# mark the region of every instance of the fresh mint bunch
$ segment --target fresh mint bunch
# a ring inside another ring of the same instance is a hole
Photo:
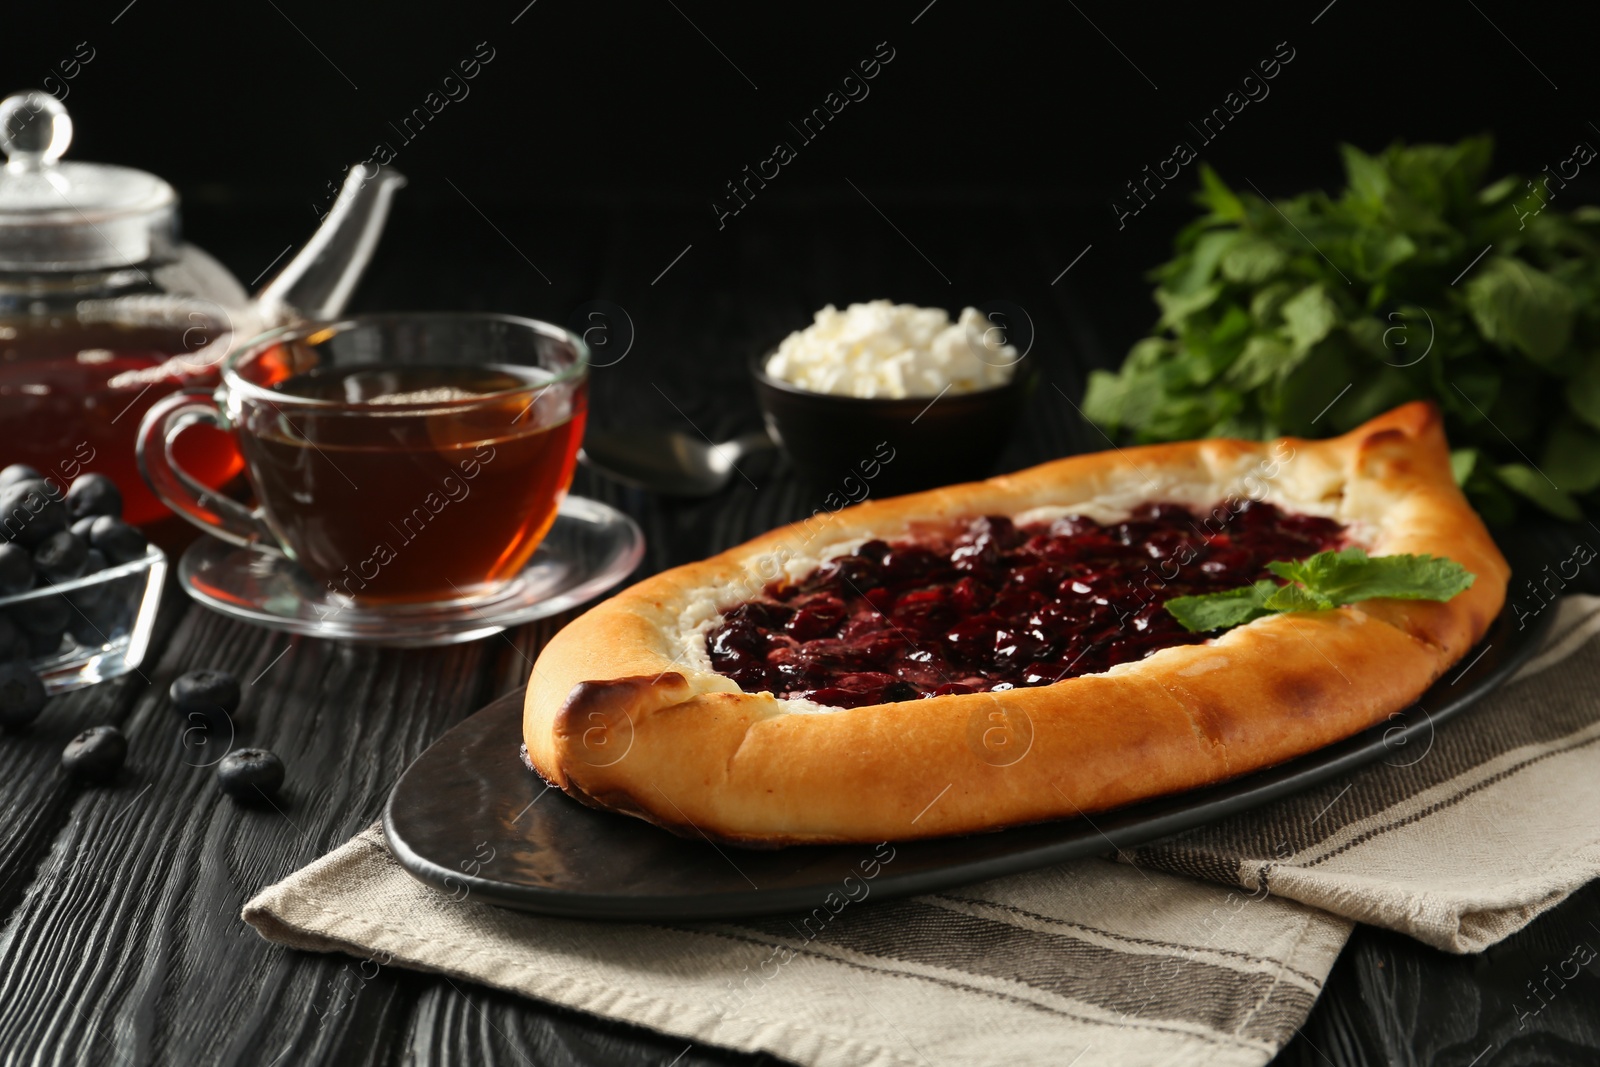
[[[1319,553],[1303,561],[1274,561],[1266,567],[1287,584],[1262,579],[1248,586],[1217,593],[1169,599],[1164,606],[1189,632],[1201,632],[1228,629],[1267,615],[1284,612],[1325,610],[1374,598],[1419,599],[1446,601],[1473,585],[1475,576],[1453,560],[1424,555],[1399,555],[1371,557],[1359,547]]]
[[[1600,498],[1600,207],[1564,211],[1565,180],[1596,155],[1585,143],[1533,182],[1510,176],[1485,185],[1493,147],[1482,136],[1453,145],[1396,145],[1375,156],[1344,145],[1346,188],[1335,197],[1316,190],[1275,203],[1230,188],[1204,165],[1197,200],[1207,211],[1176,236],[1176,257],[1152,273],[1161,314],[1152,335],[1136,343],[1118,373],[1092,373],[1082,408],[1093,422],[1143,443],[1220,436],[1320,436],[1345,431],[1407,400],[1433,399],[1444,412],[1455,474],[1480,512],[1492,523],[1508,522],[1522,500],[1570,520]]]

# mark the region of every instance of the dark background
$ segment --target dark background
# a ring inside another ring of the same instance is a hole
[[[881,4],[742,5],[666,0],[627,4],[537,0],[315,4],[300,0],[250,0],[240,5],[114,0],[109,3],[16,7],[6,14],[9,88],[37,85],[63,94],[78,126],[70,157],[132,164],[169,178],[185,198],[187,233],[249,282],[312,229],[344,168],[387,140],[410,179],[359,307],[483,306],[563,321],[587,298],[621,300],[633,317],[644,362],[679,317],[728,315],[727,294],[697,288],[697,260],[736,255],[755,286],[769,260],[830,255],[849,265],[829,291],[795,294],[793,321],[750,323],[731,313],[707,365],[735,364],[825,303],[884,297],[954,307],[1004,297],[1050,319],[1048,284],[1078,250],[1093,245],[1070,279],[1102,313],[1103,358],[1117,358],[1154,318],[1141,272],[1163,259],[1196,179],[1192,164],[1120,232],[1109,202],[1182,137],[1235,184],[1277,195],[1339,182],[1338,141],[1376,150],[1394,139],[1440,140],[1491,131],[1498,141],[1497,169],[1533,173],[1566,157],[1577,140],[1599,141],[1592,9],[1464,0],[1435,4],[1346,0],[1259,4],[1006,4],[916,0]],[[789,129],[884,41],[895,58],[811,145]],[[1189,129],[1282,43],[1296,56],[1209,146]],[[720,232],[711,205],[728,181],[766,157],[779,138],[795,144],[799,156]],[[407,144],[394,128],[483,43],[494,58]],[[1008,292],[992,292],[996,260],[1020,261],[1043,240],[1065,258],[1019,270]],[[661,282],[672,297],[643,319],[630,303],[689,244],[694,247]],[[70,81],[61,75],[84,41],[95,55]],[[648,234],[618,224],[652,210]],[[1578,182],[1566,191],[1567,205],[1595,198]],[[605,271],[592,273],[596,245],[608,242]],[[1042,322],[1041,337],[1072,324]]]

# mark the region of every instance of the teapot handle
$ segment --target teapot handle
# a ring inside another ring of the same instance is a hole
[[[166,396],[146,413],[136,441],[136,458],[141,473],[154,492],[171,510],[210,535],[237,545],[262,549],[280,555],[285,555],[259,509],[249,509],[205,485],[181,468],[174,457],[174,444],[185,428],[201,423],[226,431],[231,429],[210,393],[205,390],[185,390]]]

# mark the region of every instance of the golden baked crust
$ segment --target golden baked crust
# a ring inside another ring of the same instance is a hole
[[[684,834],[756,846],[911,838],[971,832],[1098,811],[1203,785],[1275,764],[1356,733],[1406,707],[1481,638],[1502,607],[1510,568],[1452,479],[1440,416],[1430,404],[1414,403],[1396,409],[1341,437],[1318,441],[1207,440],[1070,457],[995,479],[863,504],[781,528],[714,557],[651,577],[590,610],[556,635],[539,657],[527,691],[523,732],[530,756],[543,777],[588,804],[641,817]],[[1448,602],[1376,600],[1331,611],[1267,616],[1200,644],[1166,648],[1138,661],[1045,686],[831,710],[741,689],[709,668],[704,635],[721,611],[751,598],[782,572],[795,577],[872,536],[892,540],[918,528],[986,514],[1021,515],[1039,507],[1110,515],[1153,500],[1204,506],[1245,495],[1336,518],[1373,554],[1426,553],[1455,559],[1477,576],[1471,588]]]

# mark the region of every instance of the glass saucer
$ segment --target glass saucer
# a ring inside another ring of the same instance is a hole
[[[202,537],[185,551],[177,567],[180,584],[193,599],[225,615],[274,629],[323,638],[404,647],[425,647],[470,641],[580,605],[615,586],[632,572],[645,553],[643,532],[631,518],[607,504],[568,495],[554,524],[520,576],[488,596],[450,604],[365,606],[332,595],[289,560],[274,553],[236,546],[211,537]]]

